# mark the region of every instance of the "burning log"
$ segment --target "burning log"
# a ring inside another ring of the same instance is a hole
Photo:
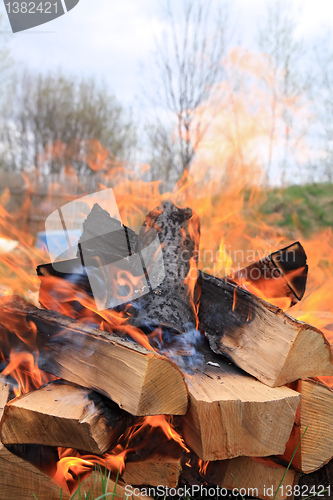
[[[199,320],[213,351],[225,355],[241,368],[264,383],[272,387],[280,386],[298,379],[316,376],[333,375],[333,357],[329,343],[321,331],[305,323],[295,320],[276,307],[258,298],[244,290],[230,283],[212,276],[201,274],[199,278],[201,289]]]
[[[194,305],[196,301],[196,293],[194,288],[192,292],[186,281],[191,269],[191,262],[195,267],[193,253],[198,247],[200,228],[198,217],[190,208],[179,208],[171,202],[166,202],[148,214],[139,236],[138,245],[139,249],[145,248],[157,230],[162,249],[165,277],[158,287],[136,301],[131,310],[135,318],[134,324],[138,325],[151,332],[155,327],[160,327],[173,330],[177,332],[183,332],[196,325],[196,317]],[[154,266],[153,275],[159,272],[160,262],[156,262]]]
[[[230,278],[240,284],[250,284],[263,293],[266,299],[273,298],[289,298],[291,306],[297,303],[304,296],[307,279],[308,267],[306,263],[307,258],[303,248],[298,241],[287,247],[274,252],[266,257],[234,273]]]
[[[95,454],[103,454],[111,445],[115,444],[121,433],[125,430],[126,424],[130,425],[131,419],[113,403],[94,395],[90,390],[61,381],[57,381],[44,386],[40,389],[21,396],[11,401],[6,405],[0,426],[1,440],[3,444],[39,444],[51,446],[73,448],[86,451]]]
[[[145,274],[140,283],[146,288],[145,293],[130,301],[132,306],[129,311],[132,317],[130,322],[150,333],[159,326],[179,332],[185,331],[189,324],[195,325],[196,321],[193,305],[189,297],[189,291],[184,281],[190,270],[190,262],[199,240],[199,222],[197,217],[190,208],[178,208],[171,202],[165,202],[147,215],[139,236],[134,232],[114,219],[96,204],[84,223],[82,235],[79,242],[81,260],[84,265],[89,266],[93,259],[101,259],[101,265],[95,267],[96,273],[98,267],[106,270],[101,278],[105,279],[106,288],[110,290],[110,294],[118,295],[116,282],[112,282],[111,274],[117,274],[123,265],[124,259],[129,263],[127,270],[135,281],[138,276],[136,269],[142,263]],[[96,278],[90,267],[89,280],[92,285]],[[152,246],[153,250],[147,251],[158,234],[158,245]],[[105,302],[108,308],[113,303],[110,296]],[[114,261],[117,265],[107,269],[108,265]],[[162,254],[159,247],[161,245]]]
[[[240,457],[229,460],[211,463],[211,470],[207,475],[208,478],[221,487],[229,490],[238,489],[244,489],[246,495],[250,495],[265,500],[282,500],[294,497],[294,487],[298,484],[299,474],[293,469],[286,470],[286,468],[268,459],[260,459],[245,457]],[[280,488],[279,488],[283,475],[286,474]]]
[[[207,348],[205,355],[205,364],[202,368],[195,370],[193,375],[187,375],[186,380],[189,388],[190,402],[189,409],[183,420],[183,429],[185,441],[202,460],[222,460],[239,456],[267,456],[282,453],[275,450],[284,452],[295,418],[297,407],[300,401],[300,394],[286,387],[271,388],[261,383],[225,361],[219,357],[209,353]]]
[[[127,462],[125,470],[122,476],[123,481],[127,484],[132,485],[146,485],[155,486],[162,485],[172,488],[177,486],[182,468],[180,458],[167,457],[155,454],[143,460],[135,462]]]
[[[297,469],[305,473],[314,472],[333,458],[333,424],[332,420],[333,408],[333,390],[322,384],[318,381],[310,380],[301,380],[292,384],[293,388],[301,393],[302,397],[294,427],[287,445],[286,451],[282,457],[289,462],[292,455],[303,434],[303,438],[293,461],[293,466]]]
[[[33,323],[37,329],[37,341],[40,354],[39,365],[41,369],[74,383],[97,391],[109,397],[123,409],[134,415],[185,414],[187,407],[187,390],[182,373],[173,362],[130,341],[113,334],[86,326],[77,324],[74,320],[58,313],[38,309],[20,298],[5,298],[1,302],[0,325],[2,314]]]

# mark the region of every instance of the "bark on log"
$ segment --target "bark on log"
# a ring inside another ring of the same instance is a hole
[[[140,251],[148,245],[152,237],[157,230],[162,250],[165,277],[159,286],[133,303],[132,313],[134,318],[134,324],[138,325],[146,330],[151,331],[157,327],[183,332],[196,324],[196,318],[193,304],[190,299],[189,287],[184,282],[190,271],[190,261],[193,256],[194,251],[198,246],[200,234],[199,220],[195,213],[189,208],[180,209],[171,202],[165,202],[147,215],[145,222],[139,236],[138,247]],[[160,262],[156,262],[151,274],[155,275],[160,272]],[[194,289],[193,294],[193,301],[196,302],[196,293]]]
[[[274,455],[279,448],[283,453],[295,420],[296,410],[300,400],[300,394],[286,387],[270,388],[228,363],[220,357],[212,355],[207,348],[204,352],[206,364],[195,370],[192,375],[186,375],[190,399],[189,409],[183,420],[183,429],[185,441],[202,460],[222,460],[239,456],[265,456]]]
[[[38,500],[59,500],[59,495],[60,491],[58,486],[50,480],[48,476],[26,461],[13,454],[0,442],[0,500],[16,499],[23,500],[31,500],[34,492],[38,496]],[[4,408],[7,403],[10,390],[9,384],[0,376],[0,420],[2,417]]]
[[[187,390],[182,373],[174,363],[130,341],[109,333],[78,324],[73,320],[58,313],[38,309],[20,298],[3,298],[0,302],[0,325],[2,312],[17,318],[23,318],[35,324],[37,328],[37,342],[40,353],[38,366],[43,370],[69,381],[94,390],[110,398],[125,410],[134,415],[176,414],[185,414],[187,407]]]
[[[215,352],[225,355],[241,368],[264,383],[272,387],[280,386],[298,379],[316,376],[333,375],[333,357],[329,343],[321,331],[305,323],[295,320],[276,307],[260,299],[240,288],[230,283],[212,276],[199,274],[199,284],[201,291],[199,321],[209,341],[211,349]]]
[[[133,462],[127,462],[122,478],[125,483],[131,485],[145,485],[156,486],[161,485],[173,488],[177,486],[182,468],[180,458],[173,458],[155,454],[141,461]]]
[[[11,401],[6,405],[0,425],[0,436],[3,444],[39,444],[48,446],[73,448],[94,454],[103,454],[111,445],[116,443],[119,437],[126,427],[126,420],[129,426],[132,419],[124,412],[120,410],[117,405],[102,398],[94,398],[90,390],[61,381],[57,381],[46,385],[37,390],[21,396]],[[98,405],[94,403],[94,399],[100,400]]]
[[[317,381],[308,379],[298,381],[290,385],[302,395],[301,402],[298,409],[294,426],[283,457],[288,463],[303,434],[304,435],[293,461],[293,467],[305,473],[309,473],[317,470],[325,464],[330,461],[333,456],[333,423],[332,419],[333,411],[333,390]]]

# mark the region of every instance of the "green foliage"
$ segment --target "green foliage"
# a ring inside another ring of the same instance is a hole
[[[278,226],[291,230],[298,229],[304,236],[308,236],[313,233],[321,229],[333,226],[333,185],[329,183],[324,183],[320,184],[296,185],[281,189],[271,189],[266,192],[267,198],[265,202],[259,207],[259,211],[265,215],[269,221],[269,216],[277,213],[280,214],[280,219],[277,223]]]

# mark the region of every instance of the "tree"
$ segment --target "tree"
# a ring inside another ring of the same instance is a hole
[[[330,28],[323,32],[321,39],[318,40],[314,51],[314,59],[311,61],[312,67],[316,69],[314,72],[315,76],[315,82],[313,94],[313,99],[316,104],[316,109],[318,121],[316,131],[317,141],[321,147],[319,157],[319,164],[321,168],[317,168],[313,169],[316,177],[325,181],[333,182],[333,41]]]
[[[136,134],[130,117],[114,96],[109,93],[105,86],[96,84],[92,79],[75,79],[60,73],[56,74],[38,75],[26,71],[18,75],[13,82],[5,124],[2,133],[2,140],[7,152],[6,163],[12,170],[21,171],[28,167],[34,166],[44,172],[58,172],[66,165],[71,164],[79,174],[111,167],[113,162],[130,159],[136,140]]]
[[[286,171],[291,165],[290,159],[295,160],[295,145],[306,135],[307,129],[301,126],[302,122],[301,118],[297,111],[304,105],[309,83],[305,74],[306,64],[306,47],[304,43],[296,38],[296,30],[297,26],[296,17],[290,6],[290,2],[283,0],[267,1],[266,22],[263,27],[259,28],[258,47],[269,59],[272,70],[271,78],[263,78],[263,82],[269,91],[270,95],[269,103],[271,114],[267,163],[267,178],[269,178],[272,170],[273,163],[279,164],[282,180],[285,181]],[[274,158],[274,144],[278,138],[280,144],[278,158]]]
[[[212,0],[183,0],[180,6],[170,0],[166,0],[166,7],[164,15],[166,26],[161,40],[156,42],[156,46],[153,62],[153,69],[156,76],[154,83],[154,96],[153,105],[158,109],[158,117],[153,128],[149,128],[149,139],[156,171],[158,164],[163,172],[163,162],[168,158],[169,166],[164,173],[170,178],[180,176],[184,172],[189,170],[195,152],[207,129],[207,123],[203,120],[197,119],[196,113],[202,104],[209,99],[214,84],[222,77],[223,71],[222,61],[225,53],[226,41],[227,9],[219,10],[213,9]],[[174,134],[169,133],[170,127],[174,127]],[[159,131],[154,135],[154,129]]]

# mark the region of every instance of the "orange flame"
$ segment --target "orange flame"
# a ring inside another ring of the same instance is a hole
[[[12,350],[10,354],[9,362],[1,374],[4,376],[12,376],[16,381],[19,387],[14,387],[15,396],[20,396],[23,392],[23,394],[39,388],[44,384],[57,378],[40,370],[38,367],[32,354],[28,352],[23,352],[17,353]]]

